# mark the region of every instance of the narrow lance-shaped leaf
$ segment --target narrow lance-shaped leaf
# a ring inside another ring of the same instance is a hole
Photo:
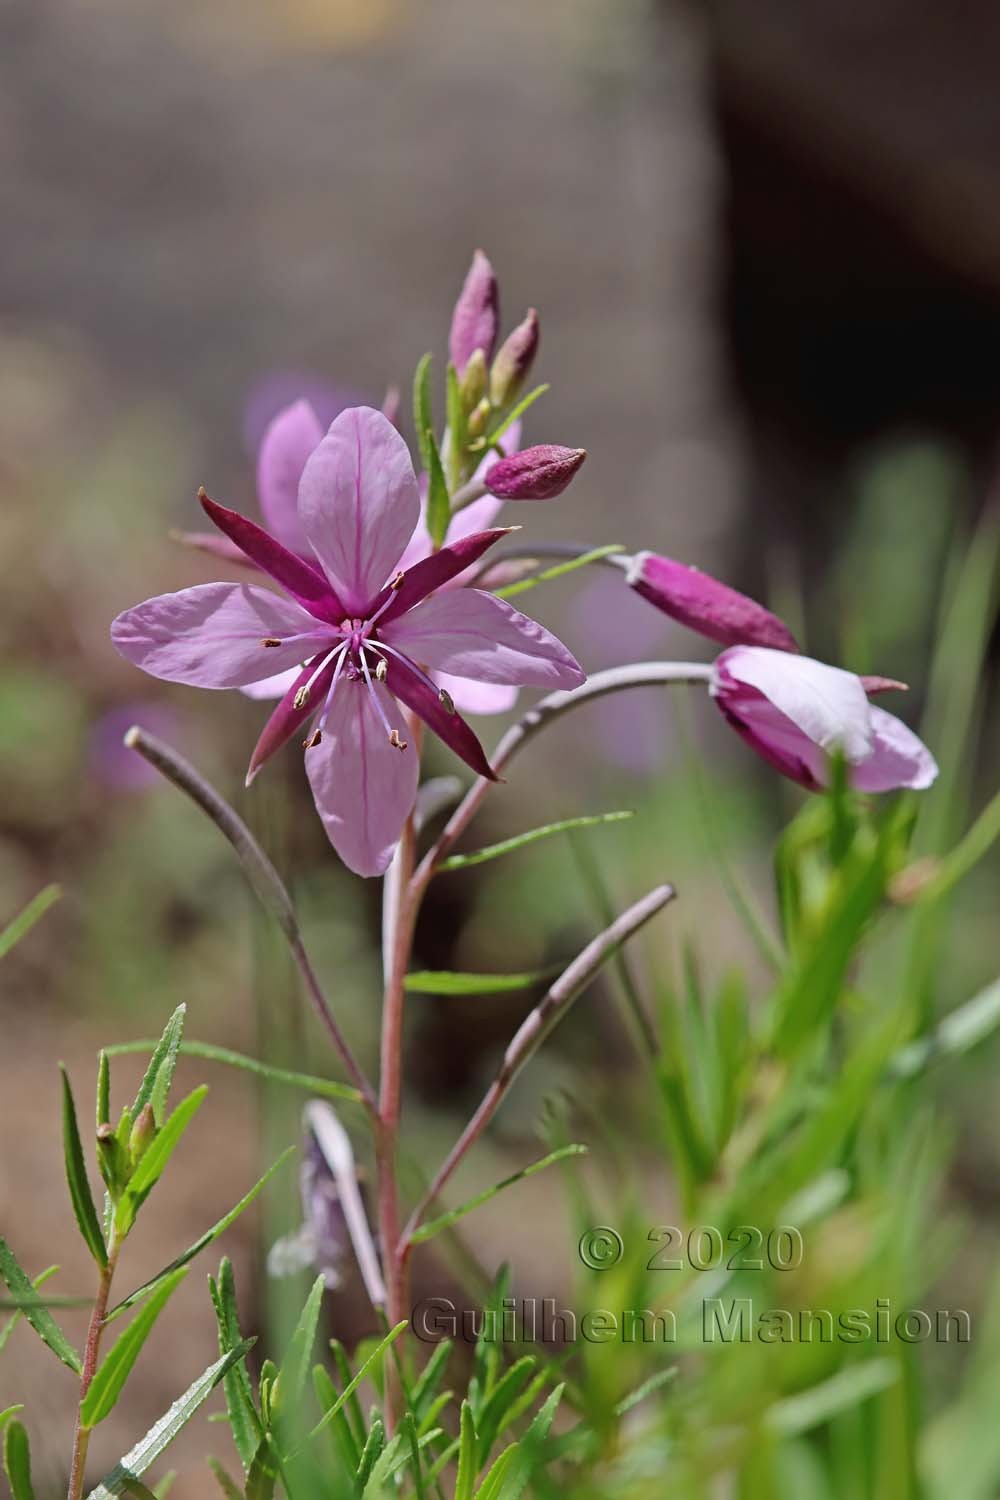
[[[618,810],[607,813],[572,817],[535,828],[497,843],[469,853],[453,855],[442,861],[438,869],[443,872],[465,868],[487,862],[520,849],[539,840],[564,832],[589,828],[632,819],[635,815],[633,810]]]
[[[437,443],[432,431],[427,433],[428,460],[427,468],[428,478],[428,488],[426,518],[428,530],[435,548],[441,546],[447,533],[451,515],[451,508],[448,487]]]
[[[537,1360],[532,1355],[525,1355],[511,1366],[500,1379],[479,1413],[477,1422],[478,1442],[477,1463],[481,1469],[485,1464],[495,1440],[508,1424],[508,1413],[535,1370]]]
[[[405,986],[407,992],[440,995],[457,995],[503,993],[527,989],[544,982],[563,969],[561,963],[541,970],[507,974],[484,973],[480,974],[451,971],[418,971],[406,975]]]
[[[263,1437],[263,1429],[253,1402],[250,1380],[244,1364],[238,1361],[226,1374],[223,1381],[230,1430],[245,1472],[249,1472]],[[241,1344],[234,1280],[231,1263],[225,1256],[221,1261],[217,1280],[209,1276],[209,1288],[218,1323],[220,1351],[224,1356]]]
[[[207,1094],[207,1087],[201,1085],[177,1106],[142,1156],[115,1212],[115,1223],[120,1233],[127,1233],[138,1211],[162,1173],[191,1120]]]
[[[544,394],[548,391],[550,385],[546,383],[538,386],[531,391],[519,402],[512,409],[489,435],[484,445],[486,447],[496,447],[500,440],[517,420]]]
[[[446,373],[446,412],[448,431],[448,451],[449,469],[454,485],[462,478],[461,469],[463,454],[466,444],[466,419],[457,372],[453,363],[449,362]]]
[[[23,1314],[18,1308],[11,1316],[0,1332],[0,1353],[4,1349]],[[31,1284],[36,1291],[60,1269],[58,1265],[53,1265],[47,1268],[34,1279]],[[89,1305],[82,1301],[81,1305]]]
[[[359,1447],[344,1409],[340,1408],[331,1425],[331,1440],[335,1453],[348,1472],[356,1475],[362,1451]],[[333,1380],[324,1366],[318,1363],[312,1370],[313,1389],[321,1411],[325,1411],[336,1404],[339,1393]]]
[[[428,434],[433,433],[433,417],[430,382],[432,355],[428,352],[420,360],[415,371],[413,395],[413,413],[419,451],[424,468],[429,471],[430,465],[428,443]]]
[[[163,1280],[132,1322],[122,1333],[97,1370],[84,1398],[80,1413],[81,1426],[93,1428],[106,1418],[113,1408],[155,1323],[170,1297],[187,1274],[187,1270],[180,1270]]]
[[[0,1236],[0,1273],[20,1311],[42,1340],[62,1362],[78,1376],[82,1367],[79,1355],[50,1313],[5,1240]]]
[[[293,1146],[287,1149],[239,1202],[230,1211],[154,1277],[144,1283],[119,1303],[108,1316],[109,1322],[143,1297],[162,1280],[181,1267],[187,1264],[204,1249],[221,1236],[252,1203],[264,1187],[281,1167],[296,1153],[297,1148]]]
[[[360,1459],[356,1477],[359,1487],[364,1489],[375,1465],[385,1448],[385,1429],[381,1419],[376,1416],[373,1420]]]
[[[62,1120],[65,1169],[73,1210],[82,1236],[92,1256],[102,1269],[107,1266],[107,1250],[94,1203],[87,1173],[71,1087],[65,1067],[60,1063],[62,1086]]]
[[[972,999],[946,1015],[931,1032],[900,1049],[890,1061],[888,1070],[894,1077],[911,1078],[931,1064],[967,1052],[993,1032],[1000,1023],[1000,980],[996,980]]]
[[[385,1447],[374,1464],[368,1477],[363,1493],[363,1500],[387,1500],[391,1492],[386,1488],[398,1456],[403,1440],[401,1434],[397,1434]]]
[[[414,1244],[423,1243],[449,1227],[509,1187],[559,1161],[571,1156],[585,1154],[588,1148],[579,1144],[571,1144],[554,1151],[538,1161],[500,1181],[454,1209],[424,1224],[412,1235],[411,1240]]]
[[[272,1400],[272,1409],[276,1412],[293,1412],[299,1407],[309,1372],[319,1319],[325,1283],[323,1276],[318,1276],[312,1286],[280,1366]]]
[[[426,1492],[424,1482],[419,1443],[415,1421],[412,1411],[408,1411],[405,1415],[402,1426],[404,1438],[409,1447],[411,1466],[415,1488],[416,1500],[425,1500]]]
[[[134,1121],[147,1103],[152,1105],[154,1118],[158,1126],[163,1123],[166,1101],[172,1079],[186,1015],[186,1005],[181,1003],[173,1013],[157,1043],[140,1085],[131,1113]]]
[[[32,900],[0,933],[0,958],[4,957],[36,924],[49,909],[61,896],[61,890],[58,885],[52,884],[42,890]]]
[[[478,1470],[477,1465],[477,1438],[473,1418],[472,1409],[468,1401],[464,1401],[461,1409],[458,1465],[455,1489],[455,1500],[472,1500],[474,1484]]]
[[[245,1341],[207,1368],[199,1377],[89,1495],[87,1500],[112,1500],[127,1493],[127,1483],[136,1476],[141,1476],[194,1415],[229,1369],[252,1349],[255,1339]]]
[[[223,1495],[229,1500],[244,1500],[243,1490],[233,1481],[223,1466],[217,1459],[211,1457],[206,1461]]]
[[[24,1409],[22,1402],[11,1406],[0,1412],[0,1431],[1,1433],[10,1419]]]
[[[13,1500],[35,1500],[31,1476],[30,1453],[27,1431],[19,1421],[11,1419],[4,1435],[4,1466],[10,1486]]]
[[[308,1093],[355,1102],[361,1102],[360,1092],[355,1087],[315,1076],[280,1068],[217,1045],[192,1041],[183,1041],[178,1049],[182,1056],[192,1056],[230,1066],[277,1083],[300,1089]],[[157,1045],[154,1041],[147,1039],[115,1045],[106,1049],[108,1057],[148,1052]]]
[[[391,1346],[407,1326],[407,1320],[402,1320],[381,1340],[359,1367],[350,1385],[342,1391],[336,1405],[326,1412],[309,1434],[309,1442],[327,1427],[341,1407],[350,1397],[360,1384],[369,1369]]]
[[[108,1052],[103,1049],[99,1052],[98,1067],[98,1076],[96,1096],[96,1125],[98,1129],[105,1124],[110,1123],[110,1066]]]

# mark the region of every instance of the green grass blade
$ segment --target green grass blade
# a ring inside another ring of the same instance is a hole
[[[358,1090],[349,1085],[277,1067],[217,1045],[191,1041],[180,1043],[179,1051],[182,1056],[192,1056],[234,1067],[276,1083],[283,1084],[317,1095],[333,1099],[360,1102],[361,1096]],[[153,1040],[142,1040],[113,1046],[106,1049],[108,1057],[148,1052],[157,1045]]]
[[[79,1355],[50,1313],[5,1240],[0,1235],[0,1273],[19,1310],[42,1340],[73,1373],[79,1376],[82,1368]]]
[[[133,1321],[123,1332],[97,1369],[81,1408],[80,1420],[84,1427],[93,1428],[107,1417],[115,1405],[134,1366],[140,1352],[154,1325],[170,1297],[187,1274],[187,1270],[180,1270],[163,1280]]]
[[[797,1394],[776,1402],[770,1409],[766,1417],[768,1428],[787,1436],[799,1434],[828,1421],[832,1417],[859,1404],[896,1383],[899,1377],[899,1367],[895,1360],[886,1358],[867,1360],[851,1365],[825,1380]]]
[[[519,991],[542,983],[561,972],[565,965],[559,964],[536,971],[506,974],[485,973],[480,974],[452,971],[418,971],[405,975],[405,989],[411,993],[452,996],[503,993]]]
[[[107,1250],[94,1203],[86,1168],[71,1086],[65,1067],[60,1063],[62,1086],[62,1122],[65,1169],[73,1210],[82,1236],[97,1264],[103,1269],[107,1264]]]
[[[178,1051],[181,1041],[187,1006],[181,1003],[173,1013],[154,1049],[131,1110],[131,1116],[134,1121],[147,1103],[151,1104],[157,1127],[163,1124],[166,1101],[174,1070]]]
[[[560,1161],[571,1156],[586,1154],[588,1147],[578,1144],[571,1144],[557,1149],[536,1162],[504,1179],[452,1210],[422,1225],[412,1236],[412,1243],[417,1244],[427,1241],[496,1196],[502,1191]]]
[[[535,828],[497,843],[469,853],[453,855],[444,860],[438,868],[439,873],[466,868],[487,862],[527,846],[539,840],[564,832],[590,828],[631,819],[636,815],[633,810],[618,810],[602,814],[586,815],[565,819]]]
[[[468,1401],[464,1401],[461,1409],[458,1463],[454,1500],[472,1500],[474,1483],[478,1472],[477,1459],[478,1440],[473,1419],[472,1409]]]
[[[35,1500],[31,1477],[30,1450],[27,1432],[22,1423],[12,1419],[7,1426],[4,1436],[4,1466],[11,1489],[12,1500]]]
[[[268,1170],[231,1210],[155,1276],[136,1289],[118,1304],[107,1317],[109,1322],[147,1294],[163,1279],[187,1264],[225,1232],[253,1202],[261,1191],[278,1171],[297,1151],[298,1147],[293,1146],[286,1149]]]
[[[61,888],[53,883],[40,891],[29,903],[0,933],[0,958],[4,957],[36,924],[44,915],[61,897]]]

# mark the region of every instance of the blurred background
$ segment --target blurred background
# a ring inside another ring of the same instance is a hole
[[[992,497],[1000,394],[1000,99],[994,86],[1000,12],[979,0],[951,13],[922,0],[765,0],[685,6],[668,0],[514,0],[490,6],[463,0],[2,0],[0,26],[0,546],[4,560],[0,671],[0,922],[55,880],[64,899],[3,966],[0,1002],[0,1228],[34,1272],[65,1238],[64,1289],[88,1279],[82,1252],[70,1245],[56,1122],[59,1056],[86,1097],[98,1045],[154,1033],[184,999],[190,1035],[322,1073],[331,1061],[303,1015],[292,976],[215,831],[120,749],[122,731],[137,720],[191,756],[249,818],[295,889],[314,953],[353,1041],[376,1055],[378,890],[346,876],[329,854],[293,750],[244,794],[242,778],[261,708],[152,682],[121,662],[107,640],[110,618],[147,595],[212,578],[219,569],[169,540],[170,528],[197,527],[196,488],[253,513],[255,448],[270,416],[296,396],[377,403],[432,348],[441,369],[451,308],[474,246],[483,246],[499,272],[505,328],[533,304],[543,320],[538,373],[553,389],[529,415],[529,439],[586,446],[589,461],[562,501],[531,511],[531,536],[652,548],[715,570],[784,612],[814,655],[911,681],[905,716],[917,722],[947,563]],[[766,906],[773,838],[799,797],[756,764],[715,717],[643,693],[580,717],[526,755],[479,825],[476,843],[579,811],[636,806],[643,816],[600,832],[588,848],[620,901],[667,877],[683,891],[675,911],[642,943],[641,969],[659,975],[693,938],[710,973],[757,961],[715,872],[717,843]],[[573,952],[599,922],[586,858],[553,841],[532,856],[441,879],[431,893],[416,958],[426,968],[534,969]],[[216,1068],[200,1131],[184,1151],[134,1255],[136,1279],[200,1232],[273,1147],[295,1137],[298,1099],[271,1096]],[[520,995],[473,1002],[413,996],[409,1016],[410,1155],[434,1165],[529,1001]],[[524,1163],[542,1101],[586,1087],[594,1119],[619,1102],[635,1056],[610,988],[598,986],[510,1101],[467,1183]],[[635,657],[709,657],[703,645],[595,572],[538,590],[531,603],[591,670]],[[948,1291],[974,1308],[998,1242],[998,1122],[986,1057],[944,1103],[959,1148],[947,1191],[967,1226]],[[487,1269],[510,1256],[525,1287],[558,1295],[574,1254],[550,1184],[522,1184],[519,1211],[472,1220],[468,1238]],[[160,1412],[213,1353],[201,1286],[190,1285],[155,1336],[165,1357],[140,1366],[131,1402],[98,1435],[108,1459]],[[995,978],[996,860],[969,883],[940,973],[941,1009]],[[296,1219],[292,1178],[261,1221],[243,1220],[229,1238],[251,1326],[270,1317],[263,1253]],[[22,1328],[16,1361],[0,1365],[0,1407],[21,1398],[59,1430],[74,1394]],[[1000,724],[987,692],[968,803],[993,790]],[[637,1164],[650,1223],[670,1212],[672,1183]],[[334,1307],[346,1337],[366,1330],[357,1297]],[[35,1467],[53,1482],[66,1458],[41,1444]],[[142,1064],[116,1065],[115,1096],[123,1100]],[[500,725],[478,723],[488,747]]]

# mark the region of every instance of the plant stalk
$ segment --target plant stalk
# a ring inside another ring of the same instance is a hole
[[[112,1233],[108,1249],[107,1263],[102,1270],[87,1332],[81,1376],[67,1500],[82,1500],[84,1488],[86,1463],[91,1429],[82,1424],[82,1413],[84,1401],[97,1369],[101,1341],[106,1321],[109,1299],[120,1246]]]

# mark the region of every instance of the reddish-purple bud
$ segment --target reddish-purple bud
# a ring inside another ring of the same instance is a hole
[[[754,600],[698,569],[669,558],[643,551],[633,559],[627,574],[627,582],[643,597],[674,619],[703,635],[724,645],[750,645],[797,653],[800,649],[790,630],[780,619]]]
[[[502,408],[514,399],[524,384],[536,357],[540,335],[539,320],[536,310],[531,308],[524,319],[508,336],[499,350],[492,366],[490,378],[490,396],[495,407]]]
[[[486,255],[480,250],[476,250],[472,263],[454,308],[449,339],[450,358],[459,376],[463,375],[470,359],[476,350],[481,350],[487,363],[491,360],[497,338],[499,322],[499,297],[496,276]]]
[[[500,460],[487,471],[484,482],[488,491],[498,498],[509,500],[544,500],[556,497],[565,490],[586,458],[586,451],[553,445],[537,445]]]

